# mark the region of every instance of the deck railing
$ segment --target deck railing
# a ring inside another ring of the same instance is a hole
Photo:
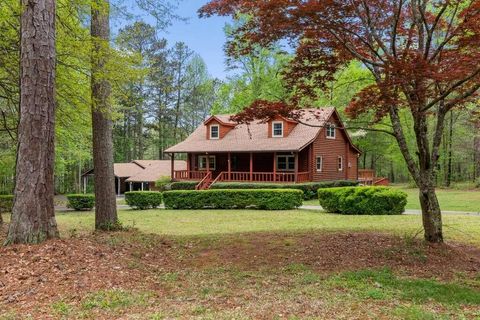
[[[207,175],[207,171],[195,171],[181,170],[177,170],[179,171],[174,171],[174,180],[202,180]]]
[[[231,173],[225,171],[220,173],[213,182],[213,183],[225,181],[232,182],[258,182],[273,183],[271,182],[286,183],[305,182],[309,181],[309,172],[301,172],[297,174],[297,181],[295,181],[295,173],[291,172],[279,172],[275,173],[271,172],[252,172],[250,175],[250,172],[229,172]]]

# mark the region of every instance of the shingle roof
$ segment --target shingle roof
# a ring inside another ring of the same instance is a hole
[[[144,169],[136,163],[132,162],[133,163],[115,163],[114,166],[114,173],[116,177],[123,178],[129,177],[138,173]]]
[[[318,109],[306,109],[302,110],[299,122],[287,137],[279,138],[268,138],[268,123],[254,122],[248,125],[239,124],[227,134],[224,138],[217,140],[210,140],[206,138],[206,126],[202,124],[184,141],[174,146],[167,149],[166,152],[180,153],[189,152],[248,152],[271,151],[300,151],[314,140],[319,132],[334,112],[335,108],[322,108]],[[231,115],[218,115],[215,117],[224,122],[230,122]]]
[[[171,172],[171,160],[136,160],[135,162],[145,165],[145,169],[143,169],[130,177],[125,181],[130,182],[153,182],[158,180],[162,177],[166,176],[170,176]],[[187,170],[187,163],[182,160],[175,160],[174,166],[175,170]]]

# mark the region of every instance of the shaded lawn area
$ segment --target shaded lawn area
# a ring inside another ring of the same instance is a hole
[[[36,246],[20,246],[0,248],[0,283],[0,319],[23,319],[28,312],[34,318],[70,319],[74,318],[95,319],[308,319],[316,318],[399,319],[474,319],[480,316],[480,216],[445,216],[445,232],[448,240],[473,243],[476,247],[455,243],[431,246],[412,238],[420,229],[420,216],[344,216],[304,210],[281,211],[227,210],[174,211],[170,210],[153,210],[143,211],[123,210],[118,213],[122,222],[130,231],[106,234],[92,234],[94,215],[90,212],[56,214],[63,239]]]
[[[451,211],[480,212],[480,189],[463,190],[451,189],[437,189],[437,194],[442,210]],[[399,189],[407,193],[408,196],[406,209],[420,209],[420,205],[418,197],[418,189],[414,188],[408,188],[404,186],[397,186],[393,185],[392,187]],[[319,205],[319,201],[315,199],[303,202],[306,205]]]
[[[369,216],[349,216],[325,213],[320,211],[310,210],[272,211],[242,210],[148,210],[144,211],[126,210],[119,210],[120,220],[124,226],[138,228],[141,232],[175,236],[203,236],[251,232],[295,232],[313,230],[326,232],[367,231],[383,232],[401,236],[412,237],[416,234],[420,239],[422,235],[421,215]],[[480,216],[446,215],[443,218],[446,241],[452,240],[480,245]],[[79,233],[90,232],[94,224],[94,215],[90,212],[81,212],[79,213],[56,213],[57,221],[63,236]]]

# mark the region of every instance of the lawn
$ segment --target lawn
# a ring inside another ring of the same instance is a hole
[[[128,231],[106,234],[92,232],[94,217],[93,212],[57,213],[57,220],[63,239],[32,247],[22,246],[0,248],[0,311],[0,319],[16,319],[33,318],[76,319],[315,319],[320,318],[369,319],[477,319],[480,315],[480,216],[449,215],[444,217],[447,245],[432,246],[421,242],[421,217],[417,215],[387,216],[342,216],[311,210],[271,211],[237,210],[205,210],[193,211],[149,210],[145,211],[119,210],[119,218]]]
[[[451,211],[480,212],[480,189],[471,189],[469,190],[465,189],[461,190],[457,189],[437,189],[437,194],[442,210]],[[394,185],[393,187],[401,190],[407,193],[408,197],[407,209],[420,209],[420,205],[418,197],[418,189],[414,188],[408,188],[404,186]],[[307,201],[303,204],[310,205],[320,205],[316,199]]]

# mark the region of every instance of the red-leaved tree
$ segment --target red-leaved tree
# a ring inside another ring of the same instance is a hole
[[[418,186],[426,240],[433,242],[443,242],[441,212],[435,191],[435,175],[446,114],[454,107],[470,102],[475,96],[480,86],[480,0],[321,0],[212,0],[200,10],[201,16],[246,14],[250,19],[237,31],[237,39],[231,42],[229,53],[237,53],[234,43],[248,44],[245,49],[256,45],[267,46],[285,39],[296,49],[296,55],[285,74],[285,81],[297,93],[297,97],[286,105],[256,103],[236,120],[241,121],[254,116],[267,117],[276,112],[288,117],[294,112],[301,98],[307,96],[311,97],[333,80],[335,73],[353,60],[361,61],[375,79],[375,83],[358,92],[347,108],[348,115],[354,118],[362,114],[371,114],[376,121],[389,116],[391,123],[391,132],[395,137],[413,179]],[[417,147],[410,149],[406,140],[401,109],[406,109],[412,121]]]

